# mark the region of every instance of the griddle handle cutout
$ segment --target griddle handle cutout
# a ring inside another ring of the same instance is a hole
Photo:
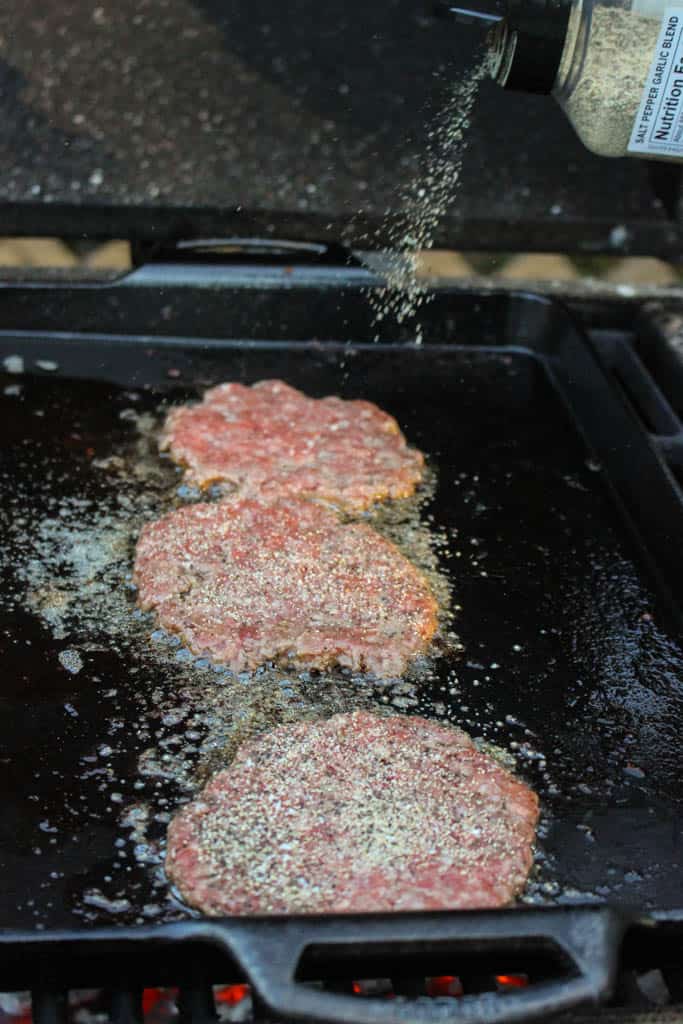
[[[150,263],[208,264],[227,266],[248,261],[263,261],[271,266],[296,264],[305,265],[330,265],[340,267],[361,267],[362,264],[354,252],[336,241],[317,242],[275,238],[226,236],[221,237],[152,241],[133,241],[131,251],[133,266],[138,268]]]
[[[599,1003],[608,997],[613,988],[625,918],[610,909],[601,907],[495,913],[459,913],[313,919],[299,918],[280,923],[269,921],[229,923],[226,930],[227,945],[250,979],[256,998],[278,1018],[346,1024],[418,1024],[422,1021],[452,1021],[456,1024],[497,1024],[539,1018],[583,1004]],[[297,971],[307,950],[329,953],[368,975],[367,957],[373,956],[373,949],[388,957],[448,950],[456,964],[459,950],[462,955],[501,953],[501,963],[506,956],[543,949],[556,951],[569,966],[563,978],[536,983],[512,993],[485,992],[456,999],[422,999],[418,1001],[376,1000],[318,990],[296,979]]]

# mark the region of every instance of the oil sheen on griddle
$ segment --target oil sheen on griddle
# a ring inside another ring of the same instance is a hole
[[[0,383],[4,429],[0,483],[3,523],[2,575],[3,717],[15,725],[4,732],[0,794],[16,825],[11,842],[22,858],[22,885],[41,899],[9,908],[6,925],[70,924],[76,916],[88,921],[146,921],[184,916],[160,869],[168,818],[245,737],[279,722],[294,722],[360,708],[429,715],[458,724],[479,742],[503,747],[544,807],[538,873],[524,897],[534,902],[608,897],[646,905],[659,884],[658,867],[628,843],[610,843],[619,828],[619,807],[640,835],[661,836],[661,850],[673,841],[672,802],[683,797],[674,737],[683,727],[680,648],[658,627],[658,607],[617,531],[598,468],[586,466],[584,449],[552,403],[547,379],[531,363],[505,353],[410,350],[401,353],[405,384],[391,372],[397,355],[372,349],[328,355],[315,350],[245,352],[198,385],[191,359],[176,358],[188,385],[164,383],[154,392],[132,392],[104,382],[68,380],[43,372],[6,375]],[[264,375],[264,359],[269,372],[306,391],[315,372],[317,393],[367,397],[396,416],[410,441],[429,455],[434,475],[417,501],[384,510],[373,521],[425,570],[456,617],[442,623],[442,646],[406,679],[381,686],[351,673],[290,673],[269,669],[236,677],[192,655],[137,611],[129,575],[135,538],[142,522],[194,496],[178,489],[179,473],[156,452],[156,432],[167,404],[195,399],[206,386],[232,376],[251,383]]]
[[[217,768],[226,766],[241,741],[276,724],[325,717],[337,711],[374,706],[405,710],[418,705],[417,680],[434,677],[433,656],[419,658],[406,678],[382,683],[352,672],[290,672],[268,667],[238,675],[191,654],[176,637],[155,628],[152,615],[143,615],[136,607],[130,576],[134,546],[142,524],[172,507],[207,498],[181,484],[181,471],[156,451],[162,416],[158,401],[135,393],[106,395],[114,423],[84,431],[78,413],[56,441],[64,463],[53,453],[43,463],[33,444],[28,462],[20,461],[17,476],[28,481],[17,489],[15,505],[24,511],[10,525],[11,542],[7,562],[17,580],[8,597],[35,624],[36,617],[60,649],[54,652],[54,669],[70,690],[84,687],[99,698],[111,716],[81,760],[80,784],[97,779],[99,813],[118,818],[121,839],[116,841],[113,866],[72,894],[74,909],[89,919],[112,913],[119,919],[139,919],[132,896],[143,882],[117,884],[117,858],[132,845],[134,872],[150,886],[144,915],[152,917],[174,911],[175,901],[161,869],[166,825],[172,811]],[[448,538],[420,522],[420,508],[434,490],[434,474],[430,470],[419,498],[394,503],[365,518],[402,548],[427,575],[440,603],[439,647],[455,655],[461,649],[451,627],[449,584],[439,568],[438,552]],[[72,728],[87,723],[78,699],[64,700],[63,707]],[[84,385],[74,385],[73,406],[88,405]],[[30,385],[21,385],[18,397],[26,403]],[[107,684],[113,677],[125,679],[125,686]],[[51,484],[47,495],[37,479]],[[69,416],[67,402],[59,417]]]

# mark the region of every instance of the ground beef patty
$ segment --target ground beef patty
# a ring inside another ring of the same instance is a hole
[[[343,524],[333,511],[304,500],[283,500],[270,504],[248,499],[232,502],[197,504],[179,509],[144,527],[137,544],[134,573],[142,609],[155,609],[162,626],[181,635],[193,652],[210,657],[236,671],[255,668],[269,660],[321,668],[336,664],[385,676],[401,675],[410,660],[425,648],[437,626],[437,604],[424,577],[394,546],[365,524]]]
[[[169,826],[166,871],[187,902],[210,915],[482,908],[503,906],[521,891],[530,869],[538,810],[537,795],[491,757],[478,751],[465,732],[418,717],[384,717],[357,711],[312,723],[282,726],[241,746],[231,767],[217,774],[200,795],[177,814]]]
[[[330,501],[349,511],[361,511],[380,499],[408,497],[422,478],[424,459],[419,451],[408,447],[395,419],[370,402],[359,400],[349,401],[334,397],[314,399],[280,381],[262,381],[250,387],[237,383],[226,383],[207,391],[200,405],[178,407],[169,414],[162,433],[161,448],[169,450],[174,461],[186,466],[186,481],[204,488],[213,483],[226,482],[237,486],[239,495],[263,497],[300,496]]]

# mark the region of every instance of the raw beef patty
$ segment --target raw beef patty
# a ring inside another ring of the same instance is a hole
[[[491,757],[476,750],[468,736],[457,728],[416,717],[381,717],[364,711],[282,727],[243,744],[231,766],[216,775],[199,796],[176,815],[169,825],[166,872],[188,903],[210,915],[310,912],[347,912],[498,907],[508,903],[524,886],[531,864],[538,810],[537,795]]]
[[[208,390],[200,404],[175,408],[166,419],[160,447],[168,450],[175,461],[186,467],[186,481],[204,488],[213,483],[228,483],[236,486],[239,496],[269,498],[299,496],[329,501],[348,511],[362,511],[378,500],[410,496],[423,475],[423,453],[408,447],[395,419],[370,402],[332,397],[313,399],[280,381],[262,381],[250,387],[237,383],[227,383]]]
[[[193,653],[205,655],[235,671],[253,669],[267,661],[321,668],[336,664],[390,678],[401,674],[414,656],[423,651],[437,628],[437,603],[423,575],[391,544],[366,524],[343,524],[332,510],[305,500],[283,500],[270,504],[246,498],[238,501],[189,505],[144,526],[137,544],[134,573],[142,609],[155,609],[161,626],[182,636]]]

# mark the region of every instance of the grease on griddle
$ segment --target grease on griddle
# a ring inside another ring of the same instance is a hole
[[[28,376],[4,400],[21,414],[7,418],[5,441],[15,439],[3,485],[5,587],[0,602],[25,609],[28,590],[45,635],[35,626],[8,643],[33,636],[39,656],[55,659],[41,682],[42,699],[61,709],[65,745],[77,738],[76,777],[61,765],[26,776],[27,818],[35,829],[22,848],[39,862],[41,901],[24,912],[39,921],[52,899],[60,907],[68,881],[67,903],[89,921],[111,919],[111,912],[82,901],[85,890],[108,901],[129,900],[131,908],[116,915],[125,922],[186,915],[169,890],[161,865],[168,818],[214,766],[221,766],[240,739],[276,723],[377,705],[444,718],[467,730],[477,740],[505,746],[545,804],[537,873],[524,898],[544,903],[652,890],[659,879],[657,864],[635,871],[628,845],[607,863],[603,886],[590,893],[570,866],[598,860],[602,882],[601,842],[623,800],[625,828],[633,829],[635,804],[641,830],[660,829],[662,844],[671,843],[674,832],[668,796],[658,805],[649,783],[654,762],[673,778],[667,764],[679,749],[666,730],[679,730],[680,652],[652,620],[653,596],[621,548],[593,472],[560,447],[551,428],[552,462],[542,450],[525,462],[529,441],[512,434],[504,450],[492,449],[484,473],[465,420],[459,419],[460,446],[449,476],[442,471],[436,502],[461,529],[435,530],[418,502],[411,513],[416,531],[404,530],[402,543],[414,559],[428,561],[439,576],[433,587],[448,586],[438,566],[447,565],[456,583],[455,622],[444,616],[444,642],[458,651],[454,628],[467,627],[466,657],[425,659],[412,677],[380,687],[350,675],[310,677],[266,670],[240,680],[192,656],[138,613],[126,581],[139,524],[193,495],[178,492],[179,475],[156,454],[154,398],[53,378],[39,389]],[[47,868],[50,850],[65,848],[85,828],[101,834],[110,850],[113,822],[115,845],[88,873],[70,879],[59,857]],[[79,653],[84,667],[73,676],[57,662],[61,648]],[[526,581],[543,581],[545,571],[557,573],[544,606]],[[529,537],[519,532],[529,508],[544,510]],[[53,773],[64,803],[43,797],[45,777]],[[38,822],[47,819],[58,832],[43,835]],[[142,819],[135,824],[128,811],[142,808]],[[510,599],[509,592],[523,595],[530,607]],[[49,420],[32,418],[37,406],[49,416]],[[479,629],[475,615],[489,616]],[[116,425],[115,409],[126,412]],[[636,767],[646,778],[626,773]],[[557,856],[564,872],[558,882]]]
[[[84,767],[84,777],[98,773],[113,810],[121,820],[113,869],[73,896],[75,909],[90,921],[104,914],[129,920],[136,919],[128,884],[122,886],[114,868],[132,862],[149,874],[153,898],[146,903],[145,917],[178,912],[161,868],[166,823],[171,810],[194,793],[212,771],[227,764],[243,740],[276,724],[326,717],[341,711],[381,706],[403,710],[418,708],[420,680],[432,677],[434,656],[421,656],[405,679],[380,682],[354,672],[286,672],[270,666],[237,675],[194,655],[137,609],[130,577],[134,545],[142,524],[168,508],[199,498],[180,484],[180,472],[157,452],[158,417],[126,407],[118,417],[134,434],[131,440],[95,454],[89,464],[99,484],[91,498],[89,488],[48,500],[40,515],[33,514],[27,494],[14,494],[15,509],[23,511],[8,523],[17,591],[9,597],[29,607],[64,649],[54,654],[64,670],[78,675],[83,685],[101,686],[105,680],[90,679],[87,653],[110,651],[126,664],[139,720],[132,733],[120,727],[126,716],[123,706],[132,694],[119,694],[112,704],[111,726]],[[381,506],[362,517],[400,546],[428,577],[440,605],[439,648],[456,655],[461,647],[452,626],[450,585],[439,565],[440,554],[448,545],[447,535],[421,522],[421,507],[432,495],[436,480],[432,471],[420,495],[389,507]],[[117,766],[131,745],[138,747],[136,778],[119,778]],[[116,716],[118,699],[122,718]]]

